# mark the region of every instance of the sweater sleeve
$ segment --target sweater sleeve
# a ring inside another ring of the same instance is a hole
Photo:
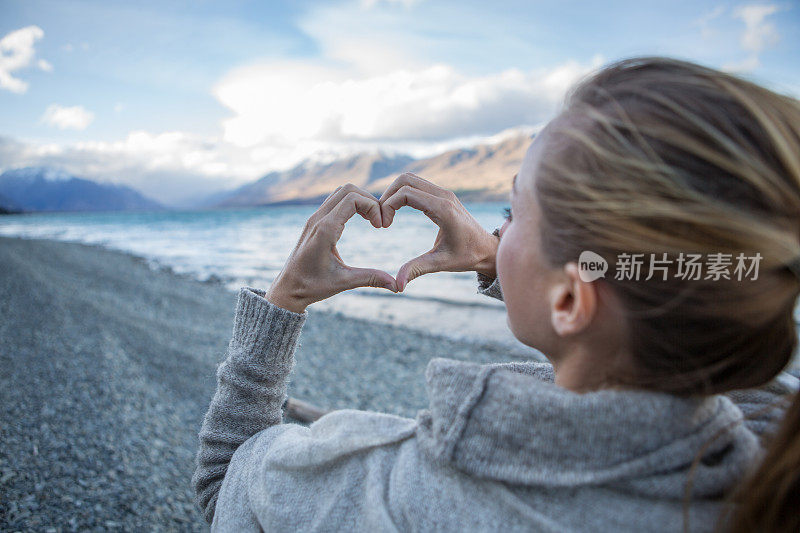
[[[503,297],[498,279],[499,278],[493,278],[479,272],[477,274],[478,290],[477,292],[497,299],[502,301]],[[496,228],[491,234],[499,238],[499,228]]]
[[[478,293],[486,295],[497,299],[503,301],[503,297],[498,278],[492,278],[481,273],[477,273],[478,289]]]
[[[491,278],[485,274],[478,273],[478,292],[499,300],[503,302],[503,291],[500,290],[500,284],[497,280],[497,278]]]
[[[196,502],[208,523],[213,521],[217,498],[231,459],[237,449],[252,436],[266,428],[282,423],[282,407],[286,398],[287,378],[292,369],[300,332],[309,312],[296,313],[274,305],[265,298],[265,291],[244,286],[238,294],[232,335],[225,360],[216,368],[217,388],[200,429],[195,471],[192,478]]]

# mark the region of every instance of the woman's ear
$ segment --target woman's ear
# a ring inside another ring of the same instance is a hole
[[[559,280],[550,288],[550,302],[552,326],[556,333],[562,337],[578,333],[590,325],[594,317],[598,298],[597,289],[593,282],[586,282],[580,279],[578,265],[574,262],[568,262],[564,267],[563,272],[559,274]]]

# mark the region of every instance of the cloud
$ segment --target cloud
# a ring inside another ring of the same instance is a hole
[[[552,114],[570,85],[603,61],[597,56],[589,65],[570,61],[552,68],[527,71],[512,69],[481,76],[469,76],[446,64],[436,64],[420,70],[398,69],[383,74],[359,76],[350,70],[312,64],[269,63],[240,68],[226,76],[213,90],[216,98],[234,114],[223,123],[225,141],[241,146],[252,146],[263,143],[286,145],[305,140],[336,142],[367,141],[439,140],[472,134],[490,134],[512,126],[542,122]]]
[[[21,94],[26,92],[28,88],[28,83],[12,75],[13,72],[33,65],[35,54],[34,43],[45,35],[43,30],[37,26],[32,25],[7,33],[0,41],[0,87],[15,93]],[[36,66],[45,71],[52,71],[52,65],[44,60],[39,60]]]
[[[361,6],[367,9],[372,8],[382,3],[389,4],[398,4],[403,6],[407,8],[412,6],[421,2],[423,0],[361,0]]]
[[[0,137],[0,170],[14,167],[43,165],[57,167],[76,175],[100,181],[112,181],[129,185],[157,200],[171,205],[187,205],[205,195],[260,176],[260,169],[255,167],[248,153],[206,138],[175,131],[158,133],[135,131],[120,141],[108,142],[89,141],[69,144],[57,143],[31,143]],[[231,175],[241,177],[231,180]]]
[[[435,17],[420,17],[415,9],[401,9],[384,0],[365,8],[356,0],[338,8],[319,8],[299,21],[300,28],[318,47],[315,59],[264,60],[232,69],[213,86],[213,94],[229,111],[218,136],[202,136],[176,131],[133,131],[120,140],[106,142],[42,143],[0,142],[0,166],[51,165],[93,179],[109,179],[128,184],[165,204],[186,205],[191,199],[187,192],[197,197],[259,178],[269,171],[288,168],[305,160],[326,161],[373,149],[425,157],[444,150],[486,142],[492,135],[515,126],[540,126],[554,114],[570,84],[604,61],[598,56],[586,61],[568,61],[535,68],[509,68],[510,64],[486,70],[482,61],[473,57],[475,67],[456,68],[455,59],[440,50],[471,50],[476,39],[485,42],[485,54],[495,55],[508,43],[490,44],[495,32],[491,27],[463,33],[454,30],[443,33]],[[87,110],[51,106],[45,114],[50,124],[66,110]],[[64,119],[59,122],[74,127],[77,121]],[[429,2],[419,7],[429,10]]]
[[[778,34],[776,28],[772,23],[765,20],[768,16],[773,14],[778,11],[778,6],[773,4],[754,4],[739,7],[734,12],[734,17],[738,18],[744,21],[745,25],[745,29],[741,36],[741,45],[743,49],[755,53],[759,53],[769,46],[778,42]]]
[[[717,6],[712,10],[691,22],[692,24],[700,27],[701,35],[704,39],[710,39],[715,33],[711,26],[711,22],[719,18],[725,11],[725,6]]]
[[[72,52],[79,48],[84,51],[88,50],[90,48],[89,47],[88,43],[84,42],[76,46],[75,44],[69,43],[62,45],[61,49],[65,51],[66,52]]]
[[[56,104],[51,104],[46,110],[41,120],[45,123],[63,130],[69,129],[78,130],[85,130],[94,118],[94,114],[81,106],[75,106],[67,107]]]
[[[733,17],[744,22],[745,27],[740,36],[740,47],[749,54],[745,59],[724,65],[723,69],[735,72],[750,72],[760,66],[760,54],[767,48],[777,43],[779,39],[779,35],[775,25],[765,19],[778,11],[779,7],[774,4],[751,4],[741,6],[734,10]]]
[[[355,143],[389,143],[438,142],[466,136],[489,135],[516,125],[536,125],[551,117],[567,88],[579,77],[602,62],[601,56],[585,62],[572,61],[536,68],[497,67],[493,70],[454,67],[455,57],[473,48],[477,39],[485,42],[482,48],[500,50],[507,45],[490,26],[464,32],[453,29],[443,33],[434,3],[423,3],[420,10],[397,10],[385,0],[372,3],[368,11],[355,2],[314,8],[298,20],[299,29],[317,44],[318,54],[314,59],[266,60],[239,67],[227,73],[212,89],[214,97],[232,113],[223,122],[223,140],[242,147],[268,145],[286,150],[299,145],[351,146]],[[451,26],[458,28],[465,13],[452,13]]]

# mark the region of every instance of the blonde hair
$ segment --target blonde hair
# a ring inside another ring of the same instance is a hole
[[[635,368],[618,368],[616,378],[627,385],[684,395],[709,394],[759,386],[774,378],[788,364],[798,344],[793,314],[800,289],[800,280],[787,265],[800,256],[800,102],[739,77],[685,61],[659,57],[639,57],[616,62],[583,80],[569,93],[562,111],[550,125],[535,183],[541,214],[542,251],[553,267],[577,260],[582,250],[593,250],[613,265],[620,253],[640,253],[670,260],[667,279],[617,279],[611,274],[602,280],[622,301]],[[680,254],[760,256],[757,279],[684,279],[676,274]],[[800,468],[799,437],[795,437],[793,464]],[[800,420],[785,422],[795,424],[793,436],[800,430]]]
[[[568,96],[564,110],[548,128],[550,138],[563,137],[567,142],[547,144],[535,181],[542,215],[541,234],[543,251],[553,266],[576,260],[583,249],[597,252],[613,265],[620,253],[642,253],[672,260],[667,280],[617,280],[608,275],[604,280],[624,302],[632,333],[631,344],[637,363],[636,376],[626,376],[634,384],[676,393],[711,393],[761,385],[776,375],[788,363],[797,342],[792,314],[800,283],[786,265],[800,254],[800,108],[798,102],[731,75],[683,61],[664,58],[634,58],[614,63],[579,84]],[[679,253],[760,255],[758,279],[681,279],[676,274]]]

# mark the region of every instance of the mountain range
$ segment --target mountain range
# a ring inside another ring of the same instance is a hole
[[[308,160],[288,170],[271,172],[257,180],[228,191],[222,191],[207,197],[195,206],[204,208],[257,206],[283,204],[317,204],[340,185],[350,182],[378,196],[403,172],[412,172],[456,193],[462,201],[481,201],[504,200],[508,197],[513,174],[517,172],[533,135],[519,130],[513,130],[499,135],[494,142],[452,150],[427,158],[415,159],[407,155],[391,155],[378,151],[364,152],[325,163]],[[48,167],[25,167],[0,173],[0,212],[29,211],[105,211],[161,209],[162,205],[128,186],[97,182],[75,176],[61,170]]]
[[[415,159],[405,155],[388,155],[381,152],[368,152],[326,163],[302,163],[288,170],[270,173],[259,179],[231,191],[215,195],[206,200],[205,206],[222,207],[270,205],[289,203],[318,203],[338,186],[350,182],[379,196],[398,175],[404,172],[412,172],[445,188],[452,190],[464,201],[480,201],[503,200],[507,198],[513,176],[518,170],[533,136],[525,132],[502,137],[497,143],[479,145],[474,147],[451,150],[429,158]]]
[[[329,163],[313,163],[305,162],[285,171],[269,173],[257,181],[245,185],[211,199],[209,204],[216,207],[249,206],[288,203],[311,203],[323,198],[340,185],[351,182],[362,187],[367,187],[377,180],[393,173],[399,173],[414,161],[411,157],[403,155],[389,156],[379,152],[370,152],[336,160]]]
[[[0,210],[5,212],[26,211],[108,211],[161,209],[162,205],[127,186],[108,183],[100,183],[74,176],[61,170],[48,167],[26,167],[6,171],[0,175]]]

